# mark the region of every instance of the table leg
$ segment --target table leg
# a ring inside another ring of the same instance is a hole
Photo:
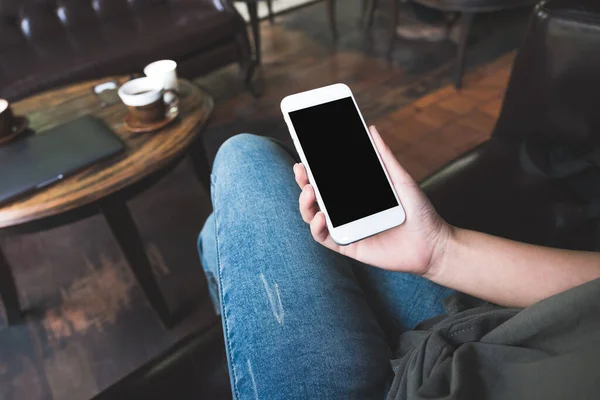
[[[246,4],[250,18],[251,26],[253,34],[254,44],[255,58],[258,64],[261,65],[261,49],[260,26],[260,22],[258,17],[257,0],[247,0]]]
[[[197,178],[204,188],[210,193],[211,187],[211,182],[210,178],[211,172],[211,167],[208,161],[204,144],[204,141],[202,137],[198,137],[191,146],[190,151],[190,155],[192,162],[193,167]]]
[[[8,325],[12,325],[18,323],[21,319],[22,315],[21,312],[21,308],[13,275],[9,264],[0,248],[0,294],[4,307]]]
[[[147,298],[165,326],[168,327],[172,326],[172,316],[162,293],[156,281],[141,238],[129,211],[126,204],[120,201],[115,201],[103,206],[102,210],[105,217],[131,268],[133,273],[143,290]]]

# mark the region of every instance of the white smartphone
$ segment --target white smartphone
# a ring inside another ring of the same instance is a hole
[[[319,207],[324,214],[331,237],[338,245],[347,245],[402,224],[405,219],[405,213],[359,110],[350,88],[342,83],[324,87],[288,96],[281,101],[281,109],[298,153],[306,169],[309,180],[314,189]]]

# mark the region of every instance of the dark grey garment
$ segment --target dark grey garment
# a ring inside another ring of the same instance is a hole
[[[397,360],[392,360],[395,376],[387,399],[455,399],[466,400],[505,399],[515,400],[524,399],[600,399],[600,278],[546,299],[526,309],[509,309],[487,305],[452,314],[445,318],[426,322],[401,336]]]

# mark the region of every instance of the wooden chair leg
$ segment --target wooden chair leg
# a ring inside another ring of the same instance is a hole
[[[336,24],[336,0],[327,0],[327,6],[328,18],[331,32],[334,40],[337,40],[338,36],[338,34]]]
[[[260,82],[257,82],[257,79],[254,79],[255,73],[257,70],[258,65],[255,60],[251,60],[242,66],[242,70],[244,78],[244,82],[247,88],[255,99],[261,96],[263,89]]]
[[[268,14],[269,20],[271,24],[274,24],[274,15],[272,7],[272,0],[266,0],[268,9]]]
[[[235,40],[238,48],[239,60],[238,60],[243,81],[246,87],[255,98],[260,94],[253,84],[255,72],[257,68],[257,64],[249,37],[247,33],[246,23],[240,19],[241,29],[235,34]]]
[[[365,11],[366,13],[366,26],[367,28],[371,28],[373,24],[374,16],[375,11],[378,5],[378,0],[365,0],[366,4],[367,2],[367,7]]]
[[[392,21],[390,37],[387,54],[388,54],[388,57],[391,57],[394,47],[396,39],[397,33],[396,35],[396,31],[399,21],[399,7],[401,0],[392,0]]]
[[[466,53],[468,41],[469,34],[472,23],[475,14],[471,13],[463,12],[460,17],[458,22],[460,31],[456,64],[455,77],[454,81],[456,89],[460,89],[462,85],[462,79],[465,67],[466,59]]]
[[[257,2],[254,0],[247,0],[246,4],[250,20],[254,44],[254,54],[256,62],[260,65],[261,61],[261,49],[260,26],[260,22],[258,16],[258,11]]]

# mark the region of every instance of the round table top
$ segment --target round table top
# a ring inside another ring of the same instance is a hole
[[[87,114],[90,114],[103,120],[125,143],[125,151],[104,161],[92,165],[73,175],[66,177],[60,182],[0,207],[0,229],[36,221],[44,218],[58,215],[95,202],[121,190],[168,166],[185,152],[201,132],[213,110],[213,100],[209,95],[187,80],[180,80],[180,92],[179,115],[176,120],[156,132],[142,133],[132,133],[125,129],[124,119],[127,114],[127,107],[115,96],[108,106],[95,93],[93,89],[98,84],[109,81],[116,81],[119,85],[127,81],[128,77],[120,76],[79,83],[45,92],[25,99],[11,105],[14,115],[26,115],[29,121],[29,127],[38,134],[43,134],[45,130]]]

